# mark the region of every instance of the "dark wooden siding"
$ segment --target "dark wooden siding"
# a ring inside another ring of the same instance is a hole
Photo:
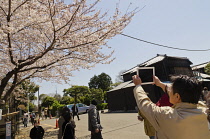
[[[136,101],[134,97],[133,92],[134,87],[130,87],[121,89],[111,92],[107,92],[108,108],[108,109],[112,111],[123,110],[125,111],[130,110],[135,110],[136,105],[137,107]],[[162,95],[164,93],[161,88],[154,85],[142,85],[143,88],[148,95],[152,102],[156,103]]]

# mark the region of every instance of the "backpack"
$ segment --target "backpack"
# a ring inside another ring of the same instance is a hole
[[[74,128],[76,127],[70,122],[72,121],[68,122],[65,126],[62,136],[62,139],[68,139],[66,138],[71,139],[76,139]],[[67,133],[67,134],[64,133],[68,132]],[[69,134],[70,133],[72,134]]]

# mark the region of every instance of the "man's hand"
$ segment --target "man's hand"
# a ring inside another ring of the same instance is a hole
[[[133,77],[132,75],[133,83],[136,85],[134,86],[141,85],[142,82],[140,77],[138,75],[134,75]]]
[[[157,86],[161,87],[162,83],[163,84],[159,79],[157,76],[153,76],[154,84]]]
[[[166,87],[166,84],[162,83],[157,76],[153,76],[154,84],[157,86],[161,87],[163,91],[167,93],[169,91],[164,89],[168,89]]]

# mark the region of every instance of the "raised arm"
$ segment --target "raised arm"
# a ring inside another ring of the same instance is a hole
[[[167,93],[167,85],[161,82],[157,76],[153,76],[154,81],[156,86],[157,86],[161,87],[164,92]]]

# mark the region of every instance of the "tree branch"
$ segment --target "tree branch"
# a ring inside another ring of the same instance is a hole
[[[4,9],[0,6],[0,8],[4,13],[5,16],[7,16],[7,15]]]
[[[14,79],[12,85],[8,91],[6,91],[6,93],[3,99],[3,100],[7,100],[7,99],[12,92],[16,86],[17,78],[17,73],[14,74]]]
[[[26,3],[26,2],[30,0],[27,0],[25,1],[15,8],[11,14],[12,17],[12,14],[16,12],[16,10]]]
[[[55,31],[57,32],[64,28],[65,27],[72,21],[73,21],[74,17],[78,11],[80,7],[80,5],[79,5],[72,16],[71,17],[69,21],[63,26],[57,30]],[[70,26],[71,28],[71,25]],[[64,34],[65,34],[65,33],[64,32]]]

